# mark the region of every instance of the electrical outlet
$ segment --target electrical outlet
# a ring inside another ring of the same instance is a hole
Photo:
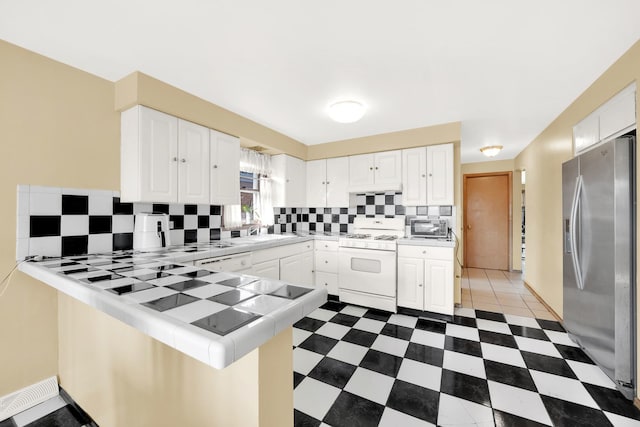
[[[172,230],[174,229],[174,221],[169,221],[169,229]]]
[[[278,224],[285,224],[286,222],[286,218],[285,218],[282,216],[281,215],[278,219]]]

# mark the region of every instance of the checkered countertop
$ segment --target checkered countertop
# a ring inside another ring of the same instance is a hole
[[[174,263],[172,259],[210,251],[208,245],[194,245],[151,253],[121,251],[108,254],[66,257],[20,263],[20,270],[68,295],[120,320],[156,339],[184,353],[218,369],[224,368],[270,339],[323,304],[327,297],[326,290],[293,285],[282,282],[233,273],[216,273],[196,267]]]

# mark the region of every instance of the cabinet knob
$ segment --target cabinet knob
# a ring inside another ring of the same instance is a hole
[[[378,170],[380,168],[376,167],[375,166],[375,170]]]
[[[328,180],[326,183],[327,185],[331,183],[329,182]]]
[[[426,254],[426,250],[423,250],[422,253],[425,254]]]
[[[286,179],[286,182],[288,183],[291,181],[288,179]]]
[[[325,260],[325,264],[328,264],[328,262],[329,261]]]
[[[186,159],[184,158],[182,158],[181,161],[182,163],[186,163]]]
[[[423,178],[427,176],[424,174],[421,175]]]
[[[218,165],[213,165],[213,169],[217,169],[218,167]]]
[[[177,162],[178,158],[177,160],[177,157],[173,157],[172,160],[172,161]]]
[[[429,173],[429,177],[432,177],[433,176],[432,173]]]
[[[369,170],[373,170],[373,167],[370,167]]]
[[[325,183],[323,180],[322,184],[324,185]]]
[[[418,284],[418,287],[422,287],[423,285],[422,284]]]

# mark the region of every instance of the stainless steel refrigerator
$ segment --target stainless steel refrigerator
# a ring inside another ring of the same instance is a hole
[[[563,206],[564,250],[563,259],[564,315],[563,323],[570,335],[616,384],[619,390],[630,400],[635,396],[636,379],[635,330],[635,137],[633,132],[596,147],[563,164]]]

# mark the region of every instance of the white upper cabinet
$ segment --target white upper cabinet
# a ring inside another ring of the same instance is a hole
[[[349,156],[349,185],[353,186],[370,185],[374,184],[374,154],[364,154],[362,155]]]
[[[327,187],[326,198],[327,200],[326,207],[345,207],[349,206],[349,194],[348,190],[349,180],[349,161],[348,157],[341,157],[337,158],[331,158],[326,160],[326,183]]]
[[[306,179],[307,207],[325,207],[327,202],[326,179],[326,159],[320,160],[306,161]]]
[[[400,190],[402,178],[402,156],[400,150],[393,151],[381,152],[370,154],[357,155],[349,157],[349,187],[350,191]]]
[[[454,205],[454,175],[453,144],[442,144],[438,145],[427,146],[427,205]]]
[[[346,157],[334,158],[310,161],[306,162],[306,183],[307,207],[345,207],[349,205],[348,181],[349,179],[349,159]]]
[[[574,147],[575,154],[583,152],[599,142],[613,138],[631,130],[636,123],[636,84],[634,83],[621,91],[611,99],[582,120],[573,127]]]
[[[178,203],[205,204],[209,204],[209,155],[210,151],[209,136],[209,129],[205,127],[183,120],[178,120]]]
[[[273,207],[301,207],[306,206],[306,199],[305,195],[306,189],[306,166],[304,161],[284,154],[272,156],[271,160],[272,167]]]
[[[390,151],[374,153],[374,161],[375,183],[379,185],[384,185],[389,184],[396,187],[402,181],[402,162],[401,151],[397,150],[395,151]]]
[[[427,205],[427,151],[425,147],[409,149],[402,150],[402,180],[403,204],[406,206],[423,206]]]
[[[210,130],[210,141],[211,145],[210,162],[210,196],[211,204],[222,205],[235,205],[240,204],[239,163],[240,149],[239,138],[228,135],[214,130]]]

